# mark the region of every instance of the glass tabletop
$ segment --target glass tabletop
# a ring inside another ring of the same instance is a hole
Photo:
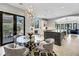
[[[17,38],[16,41],[20,43],[26,43],[30,41],[30,39],[29,39],[25,36],[21,36]]]

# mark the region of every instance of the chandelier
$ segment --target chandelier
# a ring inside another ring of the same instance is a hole
[[[29,19],[30,27],[33,28],[34,26],[34,20],[33,20],[36,14],[36,13],[33,11],[37,9],[32,7],[34,6],[30,5],[26,7],[26,4],[22,3],[19,3],[19,5],[23,6],[23,7],[25,11],[25,16],[26,14],[28,21]]]
[[[33,17],[33,10],[32,6],[26,9],[26,14],[29,18],[33,19],[34,15]]]
[[[34,12],[33,10],[35,9],[33,8],[31,4],[28,8],[26,8],[24,7],[26,7],[24,3],[19,3],[19,5],[24,6],[22,7],[26,9],[25,10],[26,15],[30,18],[33,19],[34,15],[33,16]]]

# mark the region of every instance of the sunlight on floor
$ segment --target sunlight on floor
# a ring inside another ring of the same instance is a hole
[[[79,36],[73,34],[69,34],[66,39],[63,40],[63,42],[62,46],[60,46],[54,45],[54,50],[58,56],[79,56]]]
[[[67,40],[67,45],[70,45],[71,43],[71,34],[69,34]]]

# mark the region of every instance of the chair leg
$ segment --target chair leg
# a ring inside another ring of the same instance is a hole
[[[48,56],[48,52],[44,50],[45,51],[40,51],[39,55],[40,53],[40,57],[42,53],[45,53],[45,56]]]
[[[46,56],[48,56],[48,53],[46,51]]]
[[[39,52],[39,56],[41,56],[41,52]]]
[[[48,51],[48,56],[50,56],[54,55],[53,54],[53,51]],[[52,55],[51,55],[51,54],[52,54]]]

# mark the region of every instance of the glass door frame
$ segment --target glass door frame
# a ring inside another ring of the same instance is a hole
[[[19,17],[23,17],[24,19],[23,23],[24,21],[23,26],[24,24],[23,29],[24,32],[23,33],[25,36],[25,17],[17,15],[15,17],[16,19],[16,26],[15,24],[16,28],[16,31],[18,31],[17,28],[17,16]],[[18,32],[14,33],[17,34],[17,33]]]
[[[11,43],[14,41],[10,42],[8,42],[4,44],[3,43],[3,14],[13,15],[13,36],[17,34],[17,21],[16,16],[19,16],[24,18],[24,36],[25,34],[25,17],[20,15],[10,13],[6,12],[0,11],[0,46]]]

